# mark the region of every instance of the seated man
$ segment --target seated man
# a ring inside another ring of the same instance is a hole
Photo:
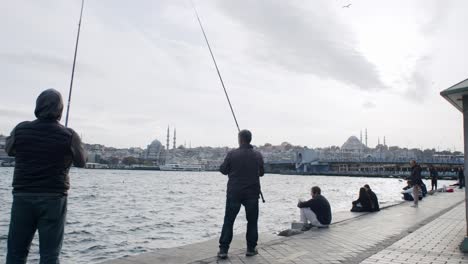
[[[301,221],[304,225],[302,231],[310,230],[312,226],[323,227],[328,226],[331,222],[332,217],[331,213],[331,209],[330,205],[328,201],[325,197],[321,195],[321,189],[317,186],[311,187],[311,194],[312,198],[308,201],[303,202],[299,202],[297,206],[300,208]],[[307,223],[310,222],[310,224]]]
[[[367,183],[364,187],[369,195],[371,201],[372,207],[372,211],[377,212],[375,211],[380,211],[379,203],[378,200],[377,196],[372,190],[368,184]]]

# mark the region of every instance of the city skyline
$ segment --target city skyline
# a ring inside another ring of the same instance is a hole
[[[342,3],[322,0],[313,3],[302,1],[260,1],[195,1],[229,93],[241,127],[252,130],[254,144],[281,144],[284,140],[294,144],[317,147],[336,145],[367,127],[369,131],[369,145],[374,145],[385,136],[388,145],[462,150],[462,116],[439,95],[440,91],[468,77],[468,61],[459,59],[468,56],[468,39],[458,25],[468,23],[468,18],[463,12],[468,5],[465,1],[396,1],[381,3],[373,1],[357,0],[348,8],[342,8]],[[190,4],[183,1],[142,1],[136,3],[107,1],[87,2],[84,12],[69,124],[87,141],[118,147],[145,146],[155,138],[164,142],[167,124],[177,128],[177,142],[191,142],[193,146],[236,146],[236,128]],[[53,86],[67,97],[80,2],[65,3],[55,0],[37,2],[21,0],[6,3],[0,12],[0,29],[10,41],[0,43],[0,68],[5,77],[0,80],[0,133],[8,135],[16,124],[25,120],[33,120],[34,102],[40,91]]]

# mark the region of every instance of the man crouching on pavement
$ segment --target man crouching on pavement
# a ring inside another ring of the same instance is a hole
[[[256,249],[258,238],[258,230],[257,226],[259,211],[259,196],[261,192],[260,177],[264,175],[264,162],[261,153],[255,151],[250,143],[252,138],[251,132],[247,130],[241,130],[238,135],[239,148],[229,152],[220,168],[221,173],[228,176],[226,203],[224,222],[219,243],[219,247],[218,258],[225,259],[228,257],[228,251],[233,235],[233,225],[242,204],[244,206],[248,223],[246,236],[247,244],[246,256],[253,256],[259,253]]]

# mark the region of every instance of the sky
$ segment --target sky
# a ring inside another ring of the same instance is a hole
[[[446,150],[463,150],[462,115],[438,93],[468,77],[468,36],[464,30],[468,22],[468,2],[463,0],[394,0],[390,1],[358,0],[256,0],[193,0],[198,11],[211,45],[241,128],[252,130],[254,144],[279,144],[286,141],[296,145],[319,147],[343,144],[347,138],[367,128],[369,146],[374,146],[385,136],[387,145]],[[80,134],[85,142],[117,147],[144,147],[156,138],[165,144],[167,127],[177,130],[177,143],[195,146],[236,146],[237,131],[215,69],[189,0],[130,1],[116,0],[86,0],[84,10],[71,105],[69,125]],[[0,133],[9,134],[16,124],[24,120],[34,120],[34,101],[42,90],[55,87],[67,100],[81,0],[40,0],[0,1],[0,31],[2,38],[0,45]]]

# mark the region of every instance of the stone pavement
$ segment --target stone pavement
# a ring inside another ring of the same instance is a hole
[[[385,249],[370,257],[361,263],[366,264],[409,263],[419,264],[417,263],[426,264],[432,263],[437,264],[468,263],[468,254],[464,254],[460,251],[459,246],[460,242],[464,239],[466,233],[465,206],[463,203],[457,206],[453,209],[412,233]]]
[[[235,236],[229,255],[229,259],[221,261],[216,259],[217,245],[216,240],[170,249],[166,249],[140,255],[126,257],[116,260],[104,262],[108,264],[151,263],[288,263],[391,263],[468,263],[468,258],[457,249],[465,234],[464,199],[464,192],[459,191],[454,193],[438,193],[423,200],[418,208],[410,208],[410,202],[388,208],[377,213],[366,214],[356,218],[334,224],[327,229],[315,229],[292,237],[282,238],[261,234],[258,249],[259,255],[252,257],[245,257],[244,236]]]

